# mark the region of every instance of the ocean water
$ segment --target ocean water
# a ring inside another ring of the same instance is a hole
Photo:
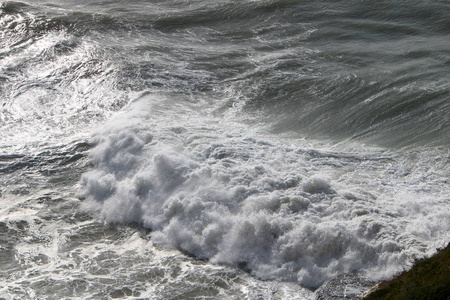
[[[314,291],[329,280],[348,273],[368,281],[387,279],[410,267],[414,259],[430,255],[450,241],[450,29],[450,2],[425,0],[387,1],[175,0],[38,0],[30,1],[0,1],[0,299],[315,299]]]

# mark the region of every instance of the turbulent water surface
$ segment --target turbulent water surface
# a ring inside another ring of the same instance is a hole
[[[17,2],[0,0],[0,296],[5,299],[220,299],[314,299],[314,290],[328,280],[349,273],[370,281],[388,279],[409,266],[415,258],[427,256],[450,241],[449,147],[450,143],[450,3],[446,1],[387,1],[175,0],[161,1],[153,0],[39,0]]]

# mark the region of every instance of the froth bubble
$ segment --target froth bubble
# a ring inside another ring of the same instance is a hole
[[[305,192],[313,194],[316,193],[324,193],[328,194],[333,192],[333,189],[332,189],[328,178],[318,175],[314,175],[309,179],[305,182],[303,183],[302,187]]]

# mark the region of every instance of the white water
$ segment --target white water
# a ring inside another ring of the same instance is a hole
[[[96,134],[96,145],[90,155],[95,168],[82,176],[80,194],[107,222],[138,222],[151,229],[153,242],[172,246],[212,262],[243,267],[259,278],[295,281],[306,287],[318,287],[322,282],[339,274],[355,272],[374,280],[389,278],[409,264],[412,258],[429,254],[448,240],[450,213],[446,189],[449,170],[446,157],[442,157],[442,152],[435,153],[416,151],[397,153],[365,147],[347,148],[268,135],[247,127],[230,116],[218,117],[206,105],[200,106],[173,95],[150,94],[139,97],[129,106],[126,112],[118,115]]]

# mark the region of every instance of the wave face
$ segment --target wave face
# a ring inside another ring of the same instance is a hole
[[[2,77],[5,108],[1,121],[11,127],[10,120],[41,118],[52,119],[54,123],[68,123],[64,116],[69,114],[76,119],[91,117],[77,114],[82,110],[102,116],[108,109],[119,110],[130,98],[126,91],[160,90],[200,94],[215,101],[217,109],[228,110],[228,106],[241,107],[243,118],[276,134],[341,141],[348,140],[393,147],[424,146],[448,146],[449,138],[448,74],[449,54],[446,48],[448,21],[444,12],[448,7],[443,2],[377,3],[304,1],[300,3],[272,1],[245,1],[238,4],[230,0],[217,4],[199,1],[186,6],[170,1],[163,5],[138,1],[126,8],[119,2],[111,1],[107,6],[85,1],[74,9],[65,1],[43,6],[18,2],[3,2],[2,7]],[[58,119],[48,117],[47,98],[60,100],[52,115],[62,116]],[[35,94],[34,113],[29,112],[28,94]]]
[[[102,269],[103,259],[119,260],[116,266],[108,267],[121,283],[139,276],[126,269],[127,263],[141,270],[145,250],[159,252],[152,247],[173,247],[200,260],[178,274],[200,269],[214,277],[217,265],[245,270],[257,278],[281,283],[294,282],[310,290],[341,274],[352,273],[375,280],[392,277],[417,257],[428,255],[450,240],[449,165],[450,125],[449,30],[449,4],[444,1],[216,1],[74,1],[40,1],[0,2],[0,177],[6,188],[0,189],[0,198],[7,199],[8,209],[1,213],[2,239],[17,231],[7,212],[22,211],[29,230],[46,227],[46,244],[60,245],[43,261],[15,260],[5,272],[9,274],[33,267],[59,272],[58,259],[85,281],[85,290],[77,295],[95,297],[93,290],[108,289],[93,270],[93,261]],[[138,284],[139,295],[170,295],[169,285],[182,284],[184,278],[167,275],[167,286],[156,291]],[[19,238],[8,240],[8,250],[0,256],[5,261],[21,255],[28,242]],[[242,297],[229,278],[229,289],[214,285],[215,295]],[[120,260],[128,242],[143,248],[126,261]],[[101,230],[110,230],[97,219],[125,231],[102,238]],[[142,228],[150,229],[151,243],[129,233]],[[67,205],[82,215],[70,217],[71,227],[61,225],[63,216],[68,216]],[[168,275],[166,261],[154,260],[151,266]],[[13,199],[18,195],[32,195],[28,208]],[[41,211],[46,207],[60,217],[45,218]],[[40,201],[43,190],[52,190],[50,199]],[[51,234],[55,227],[66,234],[64,239]],[[285,299],[300,293],[285,287]],[[126,286],[108,296],[129,293]],[[256,283],[247,277],[244,290]],[[203,288],[203,279],[193,280]],[[311,296],[305,288],[301,297]],[[70,198],[64,207],[59,201]],[[25,174],[27,182],[19,183]]]

